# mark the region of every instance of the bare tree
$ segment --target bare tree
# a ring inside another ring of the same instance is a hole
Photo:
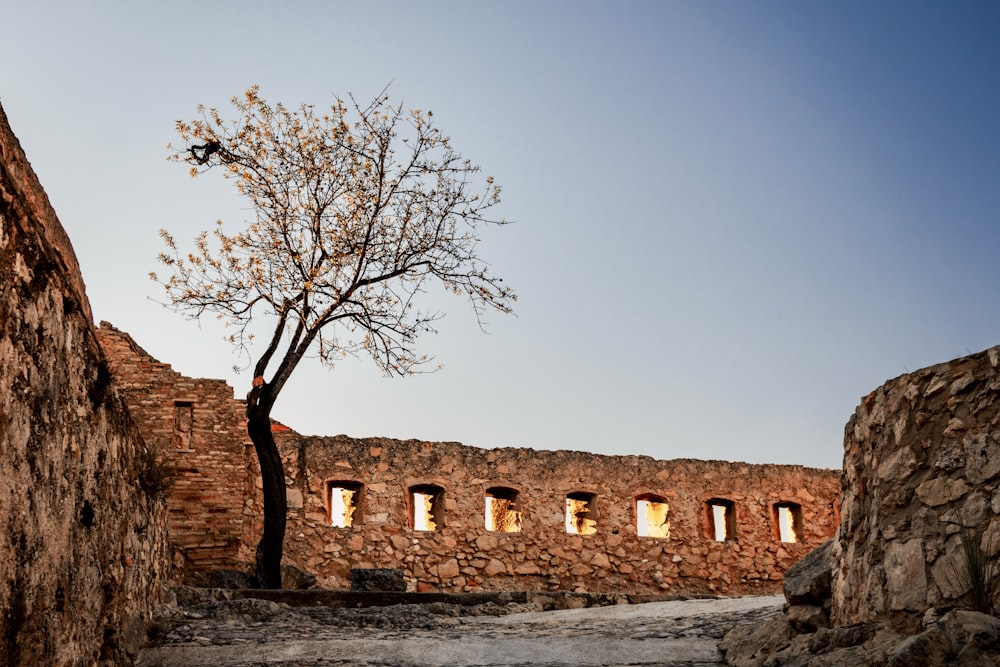
[[[284,469],[270,427],[274,403],[299,362],[311,350],[329,367],[346,354],[369,355],[386,376],[416,373],[428,359],[414,350],[419,333],[431,331],[439,313],[420,311],[414,299],[431,281],[469,299],[479,322],[488,309],[510,314],[516,294],[493,275],[478,255],[479,231],[486,225],[503,225],[505,220],[487,216],[499,202],[500,188],[452,149],[449,138],[433,125],[431,113],[391,105],[385,91],[364,107],[351,96],[318,113],[310,104],[291,111],[281,104],[269,105],[254,87],[232,101],[237,117],[228,121],[215,109],[198,108],[200,119],[175,124],[186,148],[170,148],[172,160],[190,164],[192,177],[218,167],[250,203],[255,216],[233,235],[223,231],[221,220],[213,233],[201,232],[190,253],[183,253],[167,230],[160,231],[168,249],[158,257],[171,273],[165,280],[150,276],[166,288],[168,306],[194,319],[213,312],[231,327],[230,343],[250,354],[254,374],[247,400],[248,433],[255,446],[263,479],[264,529],[256,554],[256,575],[262,588],[281,588],[280,566],[287,515]],[[261,348],[254,348],[252,328],[260,328],[264,317],[269,338]]]

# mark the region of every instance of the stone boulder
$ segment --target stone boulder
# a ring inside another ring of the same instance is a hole
[[[401,570],[390,568],[356,568],[351,570],[351,591],[362,592],[405,592],[407,587]]]
[[[231,590],[252,588],[256,587],[255,577],[250,573],[236,570],[220,569],[190,574],[185,578],[183,583],[188,586],[203,588],[231,589]]]
[[[317,583],[317,577],[313,574],[293,564],[287,563],[283,563],[281,567],[282,579],[282,584],[283,588],[293,590],[304,590],[316,587]]]
[[[811,551],[799,561],[784,572],[783,592],[789,604],[796,605],[802,604],[813,605],[821,605],[829,599],[831,592],[832,570],[832,554],[834,543],[832,538]]]
[[[887,631],[882,631],[874,624],[860,624],[838,628],[822,628],[812,633],[798,633],[783,615],[758,624],[749,624],[736,627],[726,635],[719,646],[725,657],[725,664],[734,667],[839,667],[850,665],[869,667],[884,666],[903,636]]]
[[[965,610],[952,610],[936,621],[931,622],[927,629],[902,641],[888,658],[887,667],[936,667],[940,666],[965,667],[994,666],[1000,664],[1000,618],[977,612]]]
[[[829,540],[813,550],[785,572],[783,586],[783,591],[787,601],[785,620],[797,633],[813,632],[820,628],[829,627],[830,598],[831,594],[833,540]]]

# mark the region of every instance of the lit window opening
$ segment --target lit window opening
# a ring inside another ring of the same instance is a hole
[[[485,526],[488,531],[501,532],[521,532],[522,515],[517,506],[518,493],[516,490],[504,487],[493,487],[486,490],[485,503]]]
[[[362,486],[359,482],[351,481],[332,481],[327,484],[327,497],[329,512],[329,525],[334,527],[345,528],[361,523],[360,503]]]
[[[736,539],[735,505],[731,500],[715,498],[705,502],[708,527],[708,536],[716,541],[722,542]]]
[[[444,492],[443,488],[432,485],[418,485],[410,488],[411,513],[410,517],[412,530],[421,531],[435,531],[443,526],[443,500]]]
[[[577,492],[566,495],[566,533],[587,535],[596,533],[596,495],[588,493]]]
[[[802,531],[802,521],[801,506],[795,503],[778,503],[774,505],[775,516],[778,529],[778,536],[780,541],[784,543],[796,543],[801,541]]]
[[[669,506],[664,497],[648,494],[636,498],[636,527],[638,536],[657,538],[670,538],[670,525],[668,517],[669,511]]]

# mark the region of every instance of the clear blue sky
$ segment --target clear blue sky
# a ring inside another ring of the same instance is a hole
[[[162,2],[35,2],[4,8],[0,56],[0,100],[76,247],[96,317],[130,332],[149,352],[187,375],[228,378],[242,397],[248,385],[214,320],[199,326],[157,306],[158,286],[146,279],[160,250],[159,227],[186,241],[219,218],[237,224],[247,212],[222,178],[191,179],[165,156],[175,119],[193,117],[196,104],[225,107],[230,96],[257,82],[271,102],[327,104],[337,94],[370,98],[390,82],[393,98],[433,112],[458,149],[504,186],[503,214],[517,223],[487,236],[482,253],[519,293],[518,318],[491,317],[489,335],[480,334],[465,301],[450,298],[439,335],[423,339],[423,349],[445,365],[439,373],[388,381],[366,360],[347,360],[330,373],[314,362],[300,368],[276,406],[275,417],[305,433],[453,440],[481,446],[510,446],[840,467],[844,424],[863,395],[896,375],[1000,343],[1000,227],[1000,4],[993,2],[602,2]]]

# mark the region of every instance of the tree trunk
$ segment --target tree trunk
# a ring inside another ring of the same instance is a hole
[[[256,575],[258,587],[266,589],[281,589],[281,563],[286,523],[287,505],[285,479],[282,461],[271,431],[270,412],[272,402],[254,400],[248,396],[247,409],[248,433],[254,445],[258,459],[263,483],[264,516],[263,534],[256,550]]]

